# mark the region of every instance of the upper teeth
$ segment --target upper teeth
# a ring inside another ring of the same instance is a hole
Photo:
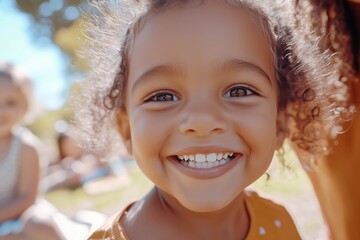
[[[177,157],[181,160],[188,161],[188,160],[197,162],[201,163],[202,162],[215,162],[216,160],[221,161],[219,160],[225,159],[225,160],[229,157],[233,156],[234,153],[230,153],[229,152],[225,153],[217,153],[203,154],[185,155],[178,155]]]

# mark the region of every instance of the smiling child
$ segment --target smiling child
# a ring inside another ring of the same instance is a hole
[[[103,44],[103,48],[91,47],[93,66],[87,86],[88,106],[93,125],[81,118],[96,137],[97,144],[114,142],[114,131],[107,127],[114,123],[129,154],[133,156],[142,172],[154,183],[153,189],[139,201],[131,204],[101,229],[95,232],[90,239],[301,239],[290,216],[284,207],[244,189],[265,173],[277,149],[281,147],[284,139],[288,136],[303,149],[314,155],[326,153],[326,130],[330,128],[327,111],[336,104],[328,101],[332,80],[327,68],[326,55],[320,53],[313,39],[302,39],[300,34],[283,25],[280,16],[274,16],[266,2],[206,0],[202,1],[130,1],[117,8],[112,4],[104,2],[102,7],[111,12],[106,21],[97,19],[92,29],[95,42]],[[111,35],[122,40],[119,53],[111,55],[117,43],[111,41]],[[111,135],[100,135],[100,130],[108,130]],[[321,86],[325,80],[330,84]]]

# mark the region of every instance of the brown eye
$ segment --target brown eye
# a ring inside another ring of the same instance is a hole
[[[12,106],[16,105],[16,102],[12,100],[10,100],[6,102],[7,107],[8,106]]]
[[[165,92],[164,93],[160,92],[161,93],[155,93],[157,94],[153,95],[146,100],[146,102],[162,102],[173,101],[177,101],[179,100],[178,97],[171,93]]]
[[[246,96],[247,94],[246,89],[238,88],[236,89],[234,89],[230,91],[230,97],[239,97]]]
[[[243,97],[250,96],[256,94],[253,90],[247,87],[243,86],[237,86],[233,87],[226,92],[225,95],[226,98],[237,97]]]

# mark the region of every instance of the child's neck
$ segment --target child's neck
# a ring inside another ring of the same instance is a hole
[[[250,225],[249,217],[245,205],[243,194],[241,194],[225,208],[215,212],[202,213],[190,211],[183,206],[175,199],[157,188],[154,188],[142,202],[142,210],[138,212],[135,207],[135,214],[132,220],[133,228],[135,231],[140,228],[148,230],[148,232],[142,231],[145,236],[151,234],[156,239],[245,239]],[[127,231],[129,230],[130,240],[133,233],[132,229],[124,229]],[[142,236],[135,236],[134,239],[143,239]],[[147,226],[141,226],[143,222],[147,222]],[[158,238],[153,235],[157,233],[160,234]],[[125,228],[127,227],[125,220]],[[137,223],[140,223],[137,227]]]

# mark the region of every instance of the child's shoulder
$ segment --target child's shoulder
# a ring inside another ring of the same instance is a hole
[[[260,195],[256,192],[250,191],[245,191],[245,203],[250,217],[251,223],[249,233],[247,239],[270,239],[292,239],[302,239],[299,235],[298,231],[292,218],[289,213],[284,206],[269,198]]]
[[[87,239],[90,240],[114,240],[112,239],[121,240],[126,240],[128,239],[121,224],[120,223],[121,219],[126,215],[128,211],[134,204],[135,203],[131,203],[121,211],[108,218],[105,224],[100,228],[91,234],[91,236]]]
[[[257,212],[257,211],[261,210],[262,214],[266,213],[266,216],[273,216],[275,211],[276,212],[287,212],[286,208],[282,205],[282,203],[271,197],[264,194],[253,191],[249,190],[245,191],[245,201],[247,205],[247,207]]]
[[[41,143],[40,139],[35,135],[28,129],[23,127],[19,127],[21,128],[16,129],[14,134],[20,141],[23,145],[29,148],[32,148],[36,150],[40,148],[42,144]]]
[[[40,151],[41,147],[40,144],[40,140],[29,130],[25,128],[19,128],[14,131],[14,139],[12,144],[15,145],[14,148],[18,149],[19,154],[18,157],[21,164],[24,168],[29,168],[27,167],[33,168],[39,166],[40,162]]]

